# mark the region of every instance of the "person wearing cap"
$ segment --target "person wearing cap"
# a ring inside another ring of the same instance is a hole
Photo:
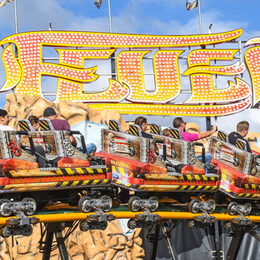
[[[217,131],[217,128],[214,124],[212,127],[211,131],[202,132],[198,134],[196,133],[192,133],[186,132],[186,128],[185,130],[186,124],[182,117],[176,117],[173,121],[173,127],[179,129],[181,133],[182,139],[185,141],[193,142],[194,141],[208,137],[209,137]],[[205,153],[205,165],[208,166],[210,165],[210,160],[211,162],[212,157],[210,153]],[[196,157],[201,161],[202,160],[202,156],[200,155]]]
[[[65,130],[70,131],[70,126],[67,120],[63,119],[57,119],[57,114],[55,110],[51,107],[47,107],[44,111],[43,116],[51,121],[52,124],[54,129],[57,130]],[[96,150],[96,145],[92,143],[88,143],[90,144],[86,144],[87,153],[92,156],[95,154]],[[71,143],[75,146],[78,144],[73,136],[74,135],[70,135],[70,139]]]

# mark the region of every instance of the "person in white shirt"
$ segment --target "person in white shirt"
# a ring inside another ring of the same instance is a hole
[[[8,124],[10,120],[8,114],[6,110],[0,109],[0,130],[4,131],[8,130],[6,131],[14,131],[14,129],[10,126]]]

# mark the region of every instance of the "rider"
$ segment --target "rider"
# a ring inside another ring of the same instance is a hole
[[[228,139],[229,143],[233,144],[234,145],[236,144],[236,140],[238,139],[242,139],[244,142],[245,140],[247,151],[251,153],[252,153],[252,151],[248,142],[244,137],[248,134],[249,127],[249,123],[246,121],[240,121],[237,125],[237,132],[232,132],[228,135]]]
[[[57,119],[57,114],[55,110],[51,107],[47,107],[44,111],[43,116],[51,121],[52,124],[54,129],[57,130],[65,130],[70,131],[70,126],[67,120],[63,119]],[[87,154],[93,156],[95,155],[96,149],[96,145],[93,143],[87,143],[86,146]],[[76,147],[77,143],[73,135],[70,135],[70,140],[72,144]]]
[[[152,135],[144,131],[148,130],[147,129],[147,119],[145,117],[141,116],[140,116],[136,118],[134,123],[139,126],[140,126],[142,137],[149,138],[149,139],[153,139]]]
[[[181,133],[182,139],[185,141],[193,142],[206,137],[209,137],[217,131],[217,128],[214,124],[212,127],[211,131],[202,132],[197,134],[198,133],[190,133],[185,131],[186,123],[183,119],[182,117],[176,117],[173,121],[173,127],[179,129]],[[205,156],[205,165],[209,166],[211,161],[212,157],[210,153],[206,153]],[[200,155],[196,157],[200,160],[202,160],[202,156]]]
[[[6,110],[0,109],[0,130],[5,131],[14,131],[14,129],[10,126],[8,124],[10,120],[9,116]]]

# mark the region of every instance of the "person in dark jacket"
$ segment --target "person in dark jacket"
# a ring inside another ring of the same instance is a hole
[[[246,121],[242,121],[237,124],[237,131],[232,132],[228,135],[228,139],[229,143],[233,144],[234,145],[236,144],[236,140],[238,139],[242,139],[246,144],[246,150],[251,153],[252,153],[252,151],[249,144],[247,140],[244,139],[244,138],[248,133],[249,127],[249,123]]]

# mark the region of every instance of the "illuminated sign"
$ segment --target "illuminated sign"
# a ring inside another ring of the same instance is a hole
[[[89,103],[90,107],[103,110],[117,110],[124,114],[178,115],[183,116],[217,116],[240,112],[260,101],[260,45],[260,38],[255,38],[248,41],[245,46],[253,46],[245,51],[245,61],[234,61],[234,56],[240,49],[215,48],[215,44],[224,44],[238,38],[242,33],[242,29],[216,34],[175,36],[136,35],[83,32],[74,32],[52,31],[23,33],[6,37],[0,43],[4,48],[2,57],[6,72],[6,80],[0,91],[4,92],[14,88],[17,93],[28,95],[42,96],[41,76],[51,76],[57,78],[57,85],[56,102],[62,101],[83,102]],[[84,84],[92,83],[99,78],[97,71],[98,65],[91,67],[84,66],[88,60],[109,60],[113,55],[115,56],[117,79],[111,78],[107,84],[106,89],[99,92],[93,88],[92,93],[84,93],[83,88]],[[191,95],[187,100],[177,104],[173,102],[180,95],[182,88],[180,77],[180,57],[189,47],[193,47],[187,55],[187,68],[181,75],[190,78]],[[147,91],[145,85],[143,60],[148,53],[153,55],[152,59],[155,87],[154,91]],[[58,63],[43,62],[43,47],[53,47],[59,55]],[[214,88],[214,77],[221,76],[234,76],[234,80],[226,82],[226,86],[219,89]],[[241,74],[246,71],[246,64],[252,81],[252,86],[240,78]],[[231,63],[223,65],[212,65],[212,61],[225,61]],[[13,45],[17,47],[18,60],[13,50]]]

